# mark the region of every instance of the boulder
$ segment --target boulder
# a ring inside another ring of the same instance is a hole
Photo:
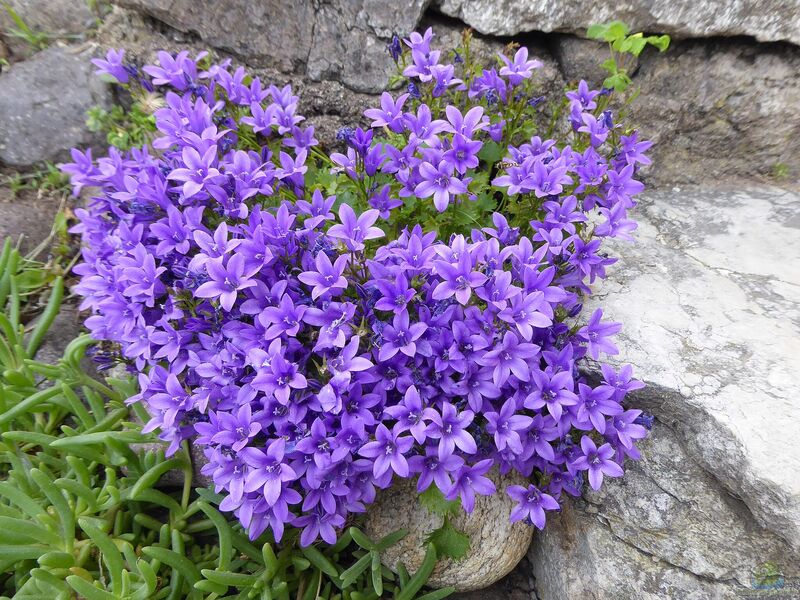
[[[83,39],[88,29],[94,26],[96,18],[87,0],[5,0],[5,2],[32,31],[38,34],[45,34],[49,40],[62,39]],[[23,39],[10,35],[8,31],[19,28],[1,3],[0,6],[0,38],[5,37],[6,42],[15,58],[23,58],[31,54],[35,50]],[[4,41],[0,39],[0,49]]]
[[[514,504],[505,492],[508,485],[527,485],[526,479],[514,472],[503,476],[493,472],[489,475],[499,491],[494,496],[477,496],[474,511],[469,514],[462,512],[452,519],[453,526],[470,538],[470,550],[464,558],[457,561],[447,558],[440,558],[427,585],[437,588],[452,586],[458,591],[469,591],[486,587],[508,574],[526,554],[534,528],[522,522],[510,523],[509,516]],[[382,562],[392,570],[401,561],[411,574],[419,568],[425,553],[424,545],[428,534],[442,526],[443,517],[431,513],[419,503],[415,480],[395,480],[391,487],[381,492],[374,504],[368,507],[364,530],[371,539],[379,539],[399,529],[407,529],[409,534],[382,554]]]
[[[635,211],[640,223],[637,243],[608,245],[611,252],[621,258],[586,307],[588,312],[602,306],[606,318],[624,323],[618,338],[620,354],[610,362],[631,362],[638,377],[649,386],[633,402],[674,428],[690,455],[748,507],[760,525],[775,532],[796,549],[800,547],[800,409],[795,358],[800,354],[800,230],[800,194],[777,188],[733,186],[675,189],[650,193]]]
[[[436,0],[435,7],[445,15],[459,19],[484,34],[508,36],[530,31],[583,33],[589,25],[617,19],[625,21],[636,31],[663,32],[682,38],[720,36],[751,36],[760,41],[789,41],[800,44],[800,2],[793,0],[585,0],[569,2],[548,2],[541,0],[522,2],[515,0]]]
[[[0,187],[0,244],[9,236],[13,244],[19,242],[20,251],[25,254],[33,250],[49,236],[60,205],[60,200],[52,195],[46,194],[39,195],[36,191],[27,189],[18,191],[15,196],[7,187]],[[49,247],[38,258],[46,258]],[[2,131],[2,123],[0,123],[0,131]]]
[[[625,477],[607,481],[598,493],[587,489],[582,500],[566,503],[560,515],[550,516],[546,529],[535,537],[529,556],[538,597],[634,600],[673,598],[732,600],[783,586],[797,586],[800,570],[800,412],[794,363],[800,348],[800,327],[797,308],[800,297],[800,195],[781,188],[735,186],[663,190],[647,194],[636,211],[640,223],[637,244],[608,244],[620,260],[586,306],[587,312],[602,307],[606,318],[624,323],[613,364],[633,363],[636,375],[648,385],[629,399],[630,404],[656,415],[652,435],[641,445],[642,461],[627,461]],[[597,376],[596,366],[590,365],[588,374]]]
[[[70,147],[87,145],[97,141],[97,137],[86,130],[85,123],[87,110],[95,105],[108,106],[111,97],[109,87],[93,74],[95,67],[90,63],[91,53],[87,51],[77,53],[71,48],[55,45],[38,53],[28,60],[14,64],[0,76],[0,162],[16,166],[25,166],[48,160],[55,161],[67,158]]]
[[[415,28],[429,1],[419,0],[400,4],[386,0],[333,0],[321,3],[304,0],[290,3],[273,0],[252,3],[230,0],[199,4],[193,0],[115,0],[118,5],[144,12],[178,30],[196,33],[205,44],[234,54],[254,66],[270,66],[285,72],[305,74],[314,81],[335,80],[356,91],[377,92],[384,88],[394,67],[385,45],[394,33],[407,34]]]
[[[746,39],[709,41],[693,40],[673,44],[666,54],[647,52],[643,54],[633,82],[641,91],[633,104],[630,119],[646,137],[656,142],[651,154],[654,164],[648,175],[658,183],[671,184],[678,182],[700,184],[723,177],[773,175],[782,172],[796,177],[800,171],[800,48],[787,44],[756,44]]]
[[[781,537],[757,524],[746,505],[720,485],[718,481],[688,454],[678,436],[667,424],[657,421],[650,438],[640,445],[643,457],[639,463],[627,462],[625,477],[615,480],[607,480],[599,492],[588,491],[582,500],[567,503],[560,514],[550,516],[546,528],[536,534],[529,556],[538,596],[544,600],[571,598],[591,600],[655,600],[666,598],[733,600],[744,597],[757,586],[770,583],[763,573],[771,570],[790,582],[800,576],[800,559]]]

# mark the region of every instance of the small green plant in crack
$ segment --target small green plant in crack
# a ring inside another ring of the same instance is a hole
[[[587,38],[608,42],[611,55],[601,66],[609,73],[602,86],[622,93],[631,85],[632,81],[629,73],[634,61],[642,52],[648,44],[662,52],[666,51],[671,41],[668,35],[654,35],[646,36],[642,33],[629,34],[629,26],[620,21],[614,21],[604,24],[596,24],[589,27],[587,31]]]
[[[107,143],[121,150],[128,150],[134,147],[139,147],[150,142],[156,129],[153,113],[159,106],[157,102],[161,99],[143,97],[135,100],[128,110],[118,104],[107,110],[97,105],[88,111],[86,124],[90,131],[105,134]]]
[[[6,2],[2,2],[3,7],[15,25],[6,31],[9,36],[23,40],[35,50],[41,50],[48,46],[55,36],[51,34],[35,30],[29,26],[19,14]]]
[[[13,198],[25,190],[37,191],[41,193],[66,193],[70,191],[69,178],[57,166],[50,162],[45,162],[42,167],[33,171],[25,173],[13,173],[0,179],[0,185],[7,185]]]

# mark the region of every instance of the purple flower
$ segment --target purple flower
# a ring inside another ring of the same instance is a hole
[[[420,455],[412,456],[409,460],[411,472],[419,474],[416,490],[420,493],[430,487],[431,483],[435,483],[438,489],[444,493],[450,490],[452,483],[451,474],[456,473],[464,464],[464,460],[456,455],[447,456],[444,460],[439,458],[438,450],[430,446],[425,446],[425,456]]]
[[[284,462],[285,442],[284,438],[277,438],[264,448],[255,448],[251,447],[243,448],[240,452],[240,456],[250,468],[245,480],[244,491],[249,493],[260,489],[263,493],[266,501],[270,507],[278,501],[285,486],[297,478],[297,474],[292,467]]]
[[[620,323],[610,322],[601,322],[603,314],[602,309],[596,309],[590,318],[586,326],[582,327],[578,333],[579,337],[587,343],[587,350],[589,355],[597,361],[601,352],[611,355],[617,355],[619,351],[615,344],[608,338],[614,335],[620,331],[622,327]]]
[[[374,460],[373,473],[375,477],[379,477],[391,470],[401,477],[407,477],[409,473],[409,466],[404,454],[410,450],[414,442],[413,438],[401,435],[386,428],[383,424],[379,424],[375,433],[375,441],[369,442],[359,450],[359,454]]]
[[[433,196],[435,208],[440,212],[445,211],[449,205],[453,196],[467,193],[467,188],[464,182],[453,175],[454,165],[447,161],[442,160],[437,166],[424,162],[420,164],[419,171],[422,181],[415,188],[415,193],[421,197],[428,197]]]
[[[118,83],[125,84],[128,82],[130,75],[128,69],[124,66],[123,61],[125,53],[124,49],[117,50],[110,48],[107,53],[105,59],[92,59],[91,62],[98,67],[96,74],[103,75],[108,75],[114,78]]]
[[[477,363],[484,366],[493,367],[493,378],[495,385],[503,385],[512,374],[522,381],[529,381],[531,376],[531,368],[530,359],[536,357],[539,353],[539,347],[532,343],[520,342],[518,337],[512,331],[507,331],[503,336],[502,341],[497,341],[492,350],[485,352],[483,356],[477,359]]]
[[[541,491],[534,485],[530,484],[527,488],[522,486],[516,485],[508,486],[507,491],[508,495],[518,503],[512,510],[511,515],[511,521],[516,522],[522,520],[527,519],[540,530],[544,528],[546,518],[544,510],[559,510],[560,507],[557,501],[550,495]]]
[[[218,299],[223,309],[227,311],[231,310],[238,297],[238,291],[255,286],[256,282],[248,278],[249,274],[245,274],[245,264],[244,257],[240,255],[234,255],[229,258],[224,265],[220,259],[209,260],[205,266],[211,280],[201,285],[193,292],[196,297]]]
[[[167,178],[183,182],[182,193],[186,198],[190,198],[202,191],[207,182],[215,180],[221,174],[215,166],[217,162],[217,146],[210,146],[202,155],[193,147],[184,147],[182,151],[182,158],[186,168],[177,168],[170,172]]]
[[[422,400],[415,386],[411,386],[406,390],[402,404],[386,407],[383,412],[397,421],[393,429],[399,433],[408,431],[418,443],[422,444],[426,441],[428,423],[437,416],[436,411],[431,408],[423,406]]]
[[[468,454],[474,454],[478,451],[475,440],[465,428],[473,421],[474,413],[469,410],[462,411],[459,415],[454,405],[446,401],[441,408],[441,413],[434,412],[431,416],[431,422],[426,432],[429,437],[439,440],[438,447],[438,454],[441,461],[454,452],[456,447]]]
[[[512,398],[504,402],[499,412],[488,412],[484,415],[487,420],[487,432],[493,435],[497,449],[501,452],[507,447],[516,454],[522,454],[523,448],[520,433],[531,425],[533,420],[530,416],[516,414],[516,401]]]
[[[350,251],[361,251],[365,249],[364,241],[384,237],[384,232],[379,228],[373,226],[379,216],[378,210],[367,210],[358,217],[348,204],[341,204],[339,211],[340,224],[333,225],[328,231],[329,236],[343,241]]]
[[[392,131],[396,133],[400,133],[404,130],[403,115],[403,106],[409,95],[410,94],[402,94],[395,101],[390,94],[385,91],[381,96],[381,109],[375,108],[365,110],[364,115],[372,120],[371,127],[387,127]]]
[[[605,433],[606,427],[606,422],[605,417],[608,415],[616,415],[621,414],[623,410],[620,404],[611,398],[613,391],[605,387],[591,388],[590,386],[580,383],[578,387],[580,400],[577,405],[576,418],[576,422],[585,422],[590,421],[592,426],[600,433]]]
[[[583,436],[581,440],[581,448],[584,454],[579,457],[572,463],[574,467],[583,470],[588,470],[588,477],[592,489],[598,490],[602,484],[604,474],[610,477],[619,477],[623,475],[623,471],[622,467],[611,459],[614,455],[614,451],[610,444],[606,443],[598,448],[589,436]]]
[[[250,404],[246,404],[241,406],[235,415],[225,412],[221,412],[217,415],[219,431],[211,437],[211,442],[223,444],[231,447],[231,449],[237,452],[241,451],[250,441],[254,437],[261,431],[261,423],[252,420],[252,413]]]
[[[436,272],[444,279],[433,289],[433,298],[437,300],[443,300],[454,296],[459,303],[466,304],[469,300],[473,289],[483,285],[487,278],[483,273],[473,271],[472,260],[468,253],[461,253],[457,264],[453,265],[445,261],[435,261]]]
[[[383,330],[383,342],[380,348],[379,355],[379,360],[384,361],[389,360],[399,352],[413,358],[417,349],[417,341],[427,329],[427,324],[420,322],[411,324],[409,318],[408,312],[404,311],[395,315],[391,325],[386,325]]]
[[[333,264],[325,252],[319,252],[316,257],[315,262],[316,271],[306,271],[298,275],[298,279],[307,285],[313,286],[311,293],[312,299],[316,299],[323,295],[331,293],[335,296],[347,287],[347,281],[343,275],[345,269],[349,261],[349,257],[345,255],[339,256]]]
[[[515,54],[513,61],[500,52],[499,56],[506,65],[500,69],[499,74],[502,76],[507,77],[510,83],[515,86],[521,84],[525,79],[529,79],[532,75],[533,69],[540,68],[544,64],[538,60],[528,60],[528,49],[525,47],[520,47]]]
[[[492,468],[493,461],[489,459],[478,461],[474,466],[463,466],[456,472],[455,481],[449,492],[444,496],[448,500],[454,500],[459,497],[461,498],[462,506],[467,513],[471,513],[474,508],[475,498],[475,494],[487,495],[491,495],[496,492],[496,488],[493,482],[484,475]]]

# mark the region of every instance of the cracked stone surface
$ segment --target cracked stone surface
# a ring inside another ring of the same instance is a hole
[[[730,495],[684,448],[677,434],[667,424],[657,421],[650,438],[640,445],[643,457],[639,463],[628,462],[624,478],[606,481],[599,492],[588,491],[581,501],[567,503],[560,515],[549,516],[547,528],[536,534],[529,556],[538,595],[544,600],[579,598],[590,600],[653,600],[666,598],[731,600],[744,597],[757,581],[759,569],[767,563],[775,565],[788,582],[796,582],[800,572],[800,558],[781,537],[755,523],[747,506],[740,500]]]
[[[796,549],[800,548],[800,398],[796,368],[800,347],[800,194],[772,187],[743,189],[734,185],[729,187],[673,189],[650,193],[635,212],[640,222],[636,244],[615,244],[610,250],[621,258],[608,281],[601,284],[587,308],[603,307],[606,317],[623,323],[618,360],[633,363],[637,376],[650,386],[635,402],[675,428],[689,450],[728,490],[742,498],[759,523],[781,535]]]
[[[617,19],[625,21],[634,31],[665,32],[681,38],[696,37],[749,35],[761,41],[789,41],[800,44],[800,3],[796,0],[587,0],[564,2],[552,0],[531,0],[524,2],[517,0],[437,0],[436,8],[446,15],[460,19],[482,33],[496,35],[512,35],[530,31],[583,33],[589,25]]]
[[[229,51],[256,66],[271,66],[287,72],[303,73],[315,81],[330,79],[339,81],[355,91],[377,92],[384,88],[393,65],[385,44],[394,33],[407,34],[415,28],[430,0],[415,0],[399,3],[386,0],[300,0],[289,3],[278,0],[260,0],[256,2],[243,2],[239,0],[222,0],[198,7],[196,0],[116,0],[117,5],[142,11],[181,31],[193,33],[217,48]]]

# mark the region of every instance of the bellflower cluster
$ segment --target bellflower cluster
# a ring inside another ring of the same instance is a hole
[[[622,406],[627,392],[640,388],[629,367],[602,366],[602,382],[586,382],[577,369],[582,358],[618,353],[612,338],[621,325],[604,321],[601,309],[580,318],[587,286],[614,262],[599,251],[603,237],[627,237],[636,226],[626,216],[642,186],[634,177],[649,144],[623,132],[586,84],[568,93],[570,143],[531,136],[526,116],[537,110],[531,80],[539,64],[522,48],[500,58],[497,68],[476,71],[460,59],[445,65],[429,31],[389,46],[412,92],[382,96],[379,107],[364,112],[373,127],[341,130],[346,152],[323,155],[290,87],[267,86],[226,63],[213,66],[205,56],[159,54],[159,64],[134,69],[119,51],[96,63],[103,73],[163,96],[153,146],[93,159],[90,153],[73,152],[73,163],[63,166],[76,189],[95,189],[74,230],[84,238],[77,290],[92,337],[116,344],[119,359],[138,372],[141,400],[152,416],[144,429],[158,432],[173,453],[186,440],[204,447],[208,463],[203,469],[225,497],[221,509],[234,512],[253,538],[268,529],[279,540],[287,524],[302,528],[301,543],[333,542],[350,514],[362,512],[395,477],[416,479],[419,492],[433,486],[471,512],[476,496],[496,493],[489,471],[517,471],[530,479],[530,485],[508,488],[517,505],[510,517],[544,527],[545,511],[557,510],[564,494],[578,495],[585,479],[597,490],[605,477],[621,477],[624,457],[639,457],[634,443],[647,434],[642,413]]]

